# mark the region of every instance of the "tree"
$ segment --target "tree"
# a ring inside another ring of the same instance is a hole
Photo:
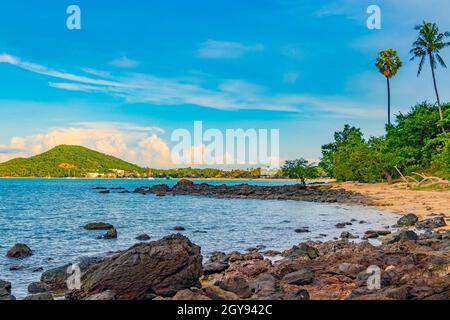
[[[385,76],[387,80],[388,100],[388,124],[391,125],[390,117],[391,111],[391,106],[390,83],[390,79],[397,74],[398,70],[402,67],[402,62],[398,55],[396,50],[391,49],[387,49],[380,52],[376,62],[376,66],[380,72]]]
[[[417,39],[413,44],[413,47],[410,52],[413,56],[410,61],[420,58],[418,73],[420,76],[426,58],[428,57],[432,73],[434,87],[436,95],[440,118],[443,123],[444,120],[444,115],[441,104],[436,81],[435,68],[436,70],[438,62],[442,67],[446,68],[446,65],[439,52],[446,47],[450,46],[450,42],[445,42],[444,39],[450,36],[449,32],[440,33],[437,24],[424,21],[422,25],[415,26],[415,30],[419,30],[419,35]],[[444,125],[442,124],[442,131],[445,132]]]
[[[284,165],[281,168],[283,175],[284,175],[292,179],[299,179],[303,185],[306,184],[306,179],[311,178],[316,178],[318,175],[318,171],[316,166],[310,163],[306,160],[302,158],[299,159],[286,161]]]

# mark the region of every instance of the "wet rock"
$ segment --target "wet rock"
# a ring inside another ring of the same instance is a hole
[[[268,250],[261,253],[264,254],[262,255],[269,257],[273,257],[280,256],[281,254],[281,252],[274,250]]]
[[[364,235],[363,239],[372,239],[377,238],[381,236],[385,236],[391,234],[391,231],[387,230],[367,230]]]
[[[436,218],[432,218],[421,221],[416,223],[416,227],[419,229],[434,229],[446,226],[446,223],[444,218],[442,217],[434,217]]]
[[[220,287],[222,289],[236,294],[238,297],[243,299],[248,298],[252,295],[252,292],[247,281],[246,281],[244,277],[240,276],[233,276],[221,281],[219,281],[216,285]]]
[[[243,261],[258,260],[262,260],[264,259],[263,255],[258,252],[243,253],[237,252],[233,252],[226,256],[229,262]]]
[[[284,300],[299,300],[303,301],[310,300],[310,296],[308,291],[305,289],[300,289],[295,291],[294,291],[287,294],[284,298]]]
[[[112,228],[108,230],[104,235],[97,237],[97,239],[103,239],[108,240],[113,239],[117,239],[118,233],[117,235],[117,230],[114,228]]]
[[[44,271],[44,268],[43,267],[39,267],[34,269],[33,268],[32,272],[35,273]]]
[[[353,235],[353,234],[347,231],[345,231],[341,233],[340,238],[345,239],[357,239],[358,237]]]
[[[109,194],[112,192],[109,190],[103,190],[98,192],[101,194]]]
[[[297,233],[309,233],[310,231],[308,227],[303,227],[301,228],[295,229],[294,232]]]
[[[143,241],[148,241],[152,238],[147,234],[141,234],[143,235],[138,235],[140,236],[136,237],[136,240]]]
[[[99,222],[97,223],[90,223],[85,225],[84,228],[88,230],[107,230],[112,229],[115,227],[112,225],[107,223]]]
[[[291,259],[295,259],[304,256],[308,257],[310,259],[314,259],[318,257],[319,257],[319,251],[315,248],[311,246],[304,243],[301,243],[300,245],[294,246],[284,254],[287,258]]]
[[[19,271],[25,269],[25,266],[21,265],[12,265],[14,266],[10,266],[9,270],[12,271]]]
[[[347,225],[346,223],[337,223],[335,226],[336,228],[341,229],[345,228]]]
[[[49,291],[49,287],[43,282],[33,282],[28,285],[28,292],[32,294],[48,292]]]
[[[419,238],[417,234],[413,231],[409,230],[403,230],[397,233],[393,234],[392,234],[384,238],[382,241],[383,244],[392,244],[400,241],[419,240]]]
[[[186,229],[182,226],[176,226],[172,228],[174,229],[172,230],[177,231],[185,231]]]
[[[25,244],[18,243],[9,249],[6,255],[10,258],[23,258],[31,256],[33,253],[31,249]]]
[[[26,300],[37,300],[42,301],[46,300],[46,301],[50,300],[54,300],[53,295],[49,292],[45,292],[43,293],[39,293],[28,296],[23,299]]]
[[[223,272],[224,271],[230,267],[229,263],[225,261],[219,261],[215,262],[209,262],[204,264],[203,269],[203,274],[205,275],[209,275]]]
[[[82,289],[76,293],[75,298],[80,299],[109,290],[115,293],[118,300],[134,300],[150,293],[165,297],[173,295],[183,289],[200,286],[199,279],[202,273],[202,258],[199,247],[192,243],[184,236],[178,234],[169,236],[154,242],[137,244],[126,251],[102,262],[89,269],[82,277]]]
[[[418,221],[418,217],[415,215],[411,213],[400,218],[397,222],[396,226],[401,227],[407,227],[414,226]]]
[[[283,277],[283,281],[289,284],[296,285],[307,285],[312,283],[313,282],[315,277],[314,272],[310,271],[312,270],[308,268],[302,268],[301,270],[294,272],[290,273]]]
[[[16,300],[16,298],[12,295],[11,294],[11,283],[0,279],[0,301],[4,301],[8,300],[8,301],[12,300]]]

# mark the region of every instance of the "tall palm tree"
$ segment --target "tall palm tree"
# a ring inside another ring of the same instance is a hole
[[[435,70],[437,67],[437,61],[442,67],[446,68],[446,65],[439,52],[446,47],[450,46],[450,42],[445,42],[445,38],[450,37],[450,33],[448,32],[440,33],[437,24],[424,21],[422,25],[415,26],[415,30],[419,30],[419,35],[417,39],[413,44],[413,49],[409,52],[414,55],[412,56],[411,61],[417,58],[420,58],[418,73],[419,76],[420,74],[426,59],[428,56],[431,68],[433,80],[439,111],[441,122],[443,119],[443,113],[436,81]],[[441,130],[445,131],[443,126]]]
[[[380,52],[376,62],[376,66],[381,73],[385,76],[387,80],[388,98],[388,124],[391,124],[390,116],[391,112],[391,107],[390,84],[390,79],[397,74],[398,70],[402,67],[402,62],[398,55],[396,51],[392,49],[387,49]]]

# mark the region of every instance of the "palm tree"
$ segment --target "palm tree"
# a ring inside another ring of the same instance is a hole
[[[417,58],[420,58],[418,73],[419,76],[420,74],[426,59],[428,56],[431,68],[433,80],[439,111],[441,121],[443,121],[443,113],[436,81],[435,70],[437,67],[437,61],[442,67],[446,68],[446,65],[440,54],[440,50],[446,47],[450,46],[450,42],[445,42],[444,39],[450,36],[449,32],[440,33],[437,24],[424,21],[422,25],[415,26],[415,30],[419,30],[419,35],[417,39],[413,44],[413,49],[409,52],[414,55],[412,56],[411,61]],[[442,129],[445,132],[444,126]]]
[[[402,62],[398,55],[396,51],[392,49],[387,49],[380,52],[376,62],[376,66],[381,73],[385,76],[387,80],[388,98],[388,123],[390,126],[391,122],[390,118],[391,110],[390,83],[390,79],[397,74],[398,70],[402,67]]]

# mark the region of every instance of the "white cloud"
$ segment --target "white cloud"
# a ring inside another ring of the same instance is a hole
[[[112,123],[87,122],[75,124],[64,128],[57,128],[44,133],[39,133],[34,135],[22,137],[13,137],[7,145],[0,145],[0,163],[14,158],[21,157],[27,157],[47,151],[58,145],[81,145],[125,160],[134,163],[147,167],[169,167],[173,165],[171,161],[169,147],[166,142],[159,137],[155,132],[163,132],[162,128],[154,127],[145,127],[124,123]]]
[[[237,42],[233,42],[219,41],[210,39],[203,43],[201,47],[198,51],[198,56],[202,58],[218,59],[216,58],[227,59],[240,58],[245,54],[249,52],[254,52],[263,51],[264,47],[262,44],[248,45]]]
[[[337,115],[355,117],[372,117],[378,114],[377,106],[361,98],[362,103],[340,97],[324,96],[312,96],[295,94],[275,93],[269,92],[265,87],[237,79],[222,80],[215,88],[206,88],[201,81],[191,81],[185,78],[165,78],[139,73],[125,74],[105,79],[101,77],[86,77],[50,69],[44,66],[29,63],[10,55],[0,55],[0,62],[7,63],[29,71],[65,81],[61,82],[49,82],[50,86],[61,90],[101,93],[124,99],[127,103],[140,103],[169,106],[178,105],[194,105],[202,107],[224,110],[259,110],[280,111],[300,113],[307,111],[327,111],[327,115]]]
[[[138,61],[134,60],[131,59],[125,56],[123,56],[110,62],[108,63],[112,66],[120,68],[133,68],[137,67],[140,63]]]

